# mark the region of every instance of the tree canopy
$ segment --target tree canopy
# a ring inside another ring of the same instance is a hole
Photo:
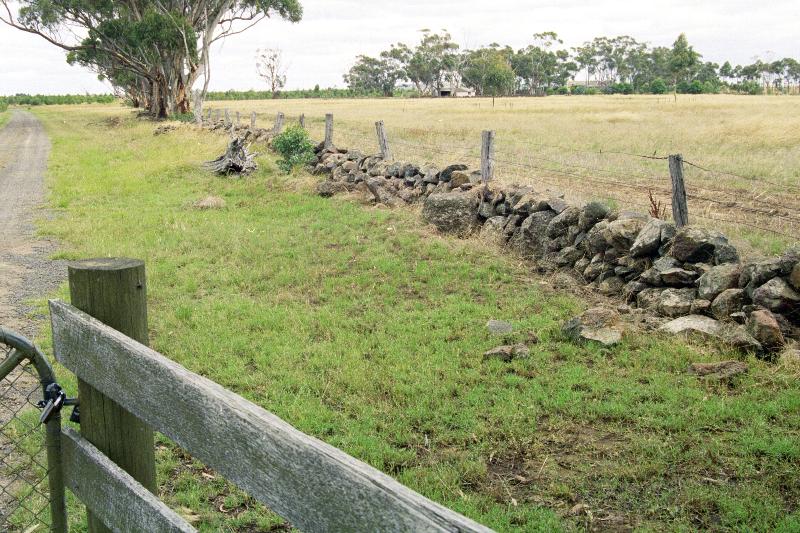
[[[246,30],[264,19],[274,15],[293,22],[300,21],[303,10],[298,0],[198,0],[189,2],[174,0],[131,0],[119,2],[108,0],[22,0],[16,16],[9,0],[0,0],[0,20],[16,29],[37,35],[68,52],[67,60],[93,69],[136,105],[143,106],[161,116],[190,110],[190,91],[200,77],[204,77],[203,94],[207,90],[210,73],[209,49],[212,43]]]

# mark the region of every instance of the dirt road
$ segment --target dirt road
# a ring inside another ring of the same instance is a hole
[[[30,300],[44,295],[58,286],[65,276],[65,266],[59,262],[50,261],[49,256],[56,250],[53,242],[36,237],[34,223],[37,218],[47,216],[46,211],[42,209],[45,199],[44,175],[50,148],[50,143],[42,125],[33,114],[16,109],[7,125],[0,132],[0,325],[31,337],[35,335],[41,323],[27,315],[31,314]]]

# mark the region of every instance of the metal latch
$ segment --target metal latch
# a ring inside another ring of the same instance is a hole
[[[74,422],[79,422],[77,410],[79,403],[77,399],[69,399],[66,394],[57,383],[50,383],[45,390],[45,399],[37,403],[37,407],[43,410],[39,420],[40,424],[44,424],[48,422],[54,414],[59,413],[64,406],[70,405],[75,406],[71,415],[70,420]]]

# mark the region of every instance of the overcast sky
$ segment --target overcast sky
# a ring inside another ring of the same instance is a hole
[[[626,34],[655,45],[670,45],[680,32],[686,32],[691,44],[709,60],[720,62],[729,59],[733,64],[751,62],[755,55],[769,60],[788,56],[800,59],[800,0],[794,0],[599,0],[441,0],[301,0],[305,10],[304,20],[297,24],[290,24],[277,19],[265,21],[245,33],[234,36],[215,48],[212,55],[212,90],[262,88],[255,71],[255,52],[260,47],[280,47],[289,66],[288,88],[343,86],[342,75],[352,64],[358,54],[374,55],[395,42],[415,43],[421,28],[447,29],[462,46],[475,47],[495,42],[519,48],[529,43],[533,33],[555,30],[570,48],[596,36]],[[108,92],[108,88],[86,69],[66,65],[64,52],[39,38],[0,24],[0,94]]]

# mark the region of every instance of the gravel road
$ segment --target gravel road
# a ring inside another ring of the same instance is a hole
[[[41,297],[56,288],[66,276],[66,268],[63,262],[51,261],[48,257],[57,249],[54,242],[35,236],[34,220],[49,215],[43,207],[45,200],[44,175],[50,148],[50,143],[42,125],[34,115],[24,111],[16,110],[7,124],[0,132],[0,325],[32,338],[42,324],[40,319],[29,317],[32,309],[29,303],[31,299]]]

